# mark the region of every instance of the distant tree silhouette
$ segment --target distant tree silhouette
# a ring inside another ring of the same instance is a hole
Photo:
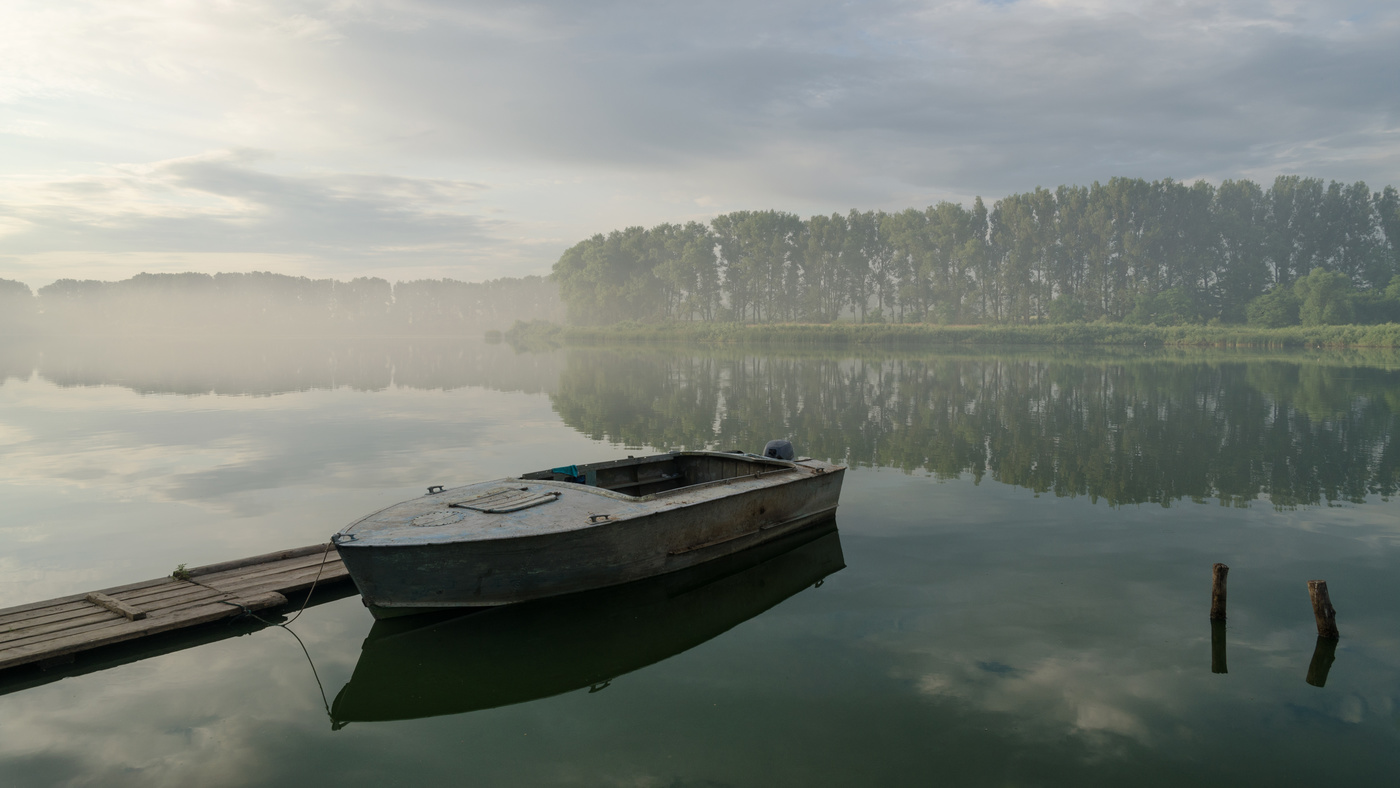
[[[509,327],[517,320],[564,319],[557,285],[543,277],[505,278],[475,284],[446,279],[391,283],[381,278],[362,277],[346,281],[289,276],[265,272],[205,274],[197,273],[157,274],[143,273],[119,282],[61,279],[39,290],[36,298],[23,283],[0,280],[0,330],[61,334],[152,333],[186,332],[224,334],[325,335],[459,335]]]
[[[1400,312],[1400,300],[1385,290],[1400,271],[1400,196],[1391,186],[1373,194],[1363,182],[1348,184],[1282,175],[1267,190],[1248,180],[1190,184],[1125,178],[1006,196],[987,209],[979,196],[970,210],[949,201],[922,210],[850,212],[806,219],[776,211],[740,211],[716,216],[710,223],[629,228],[584,240],[566,251],[552,271],[573,323],[604,324],[624,320],[727,320],[753,322],[889,321],[1015,323],[1107,320],[1162,324],[1243,323],[1253,311],[1279,326],[1303,320],[1385,320]],[[1310,306],[1295,314],[1278,295],[1250,310],[1255,299],[1288,290],[1317,271],[1337,276],[1306,285],[1302,299],[1336,293],[1316,317]]]

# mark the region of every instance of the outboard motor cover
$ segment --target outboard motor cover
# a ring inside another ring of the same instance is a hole
[[[771,440],[766,445],[763,452],[763,456],[778,459],[790,461],[794,459],[795,455],[794,449],[790,441],[784,440]]]

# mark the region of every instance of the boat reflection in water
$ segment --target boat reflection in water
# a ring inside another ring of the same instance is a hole
[[[763,545],[680,571],[619,586],[461,614],[420,616],[376,621],[365,641],[354,673],[332,704],[333,726],[339,728],[350,722],[398,720],[461,713],[529,701],[586,687],[597,688],[612,679],[690,649],[763,612],[846,566],[834,518]]]

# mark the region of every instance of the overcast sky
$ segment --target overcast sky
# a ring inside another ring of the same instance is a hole
[[[665,221],[705,220],[729,210],[777,208],[806,215],[858,208],[896,209],[1125,176],[1188,180],[1248,177],[1266,183],[1282,173],[1400,186],[1400,2],[1382,1],[1013,0],[997,2],[544,2],[213,0],[8,0],[0,5],[0,276],[40,286],[62,277],[120,279],[142,271],[273,271],[307,276],[480,279],[546,272],[564,249],[592,233]]]

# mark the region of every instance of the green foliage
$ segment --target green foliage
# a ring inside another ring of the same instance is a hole
[[[854,211],[805,219],[778,211],[740,211],[715,217],[707,228],[697,223],[628,229],[590,239],[566,251],[553,270],[575,325],[604,325],[621,319],[771,323],[851,321],[869,323],[873,312],[890,323],[1019,324],[1108,320],[1160,325],[1245,322],[1252,303],[1271,289],[1288,288],[1317,269],[1334,272],[1365,292],[1377,292],[1400,275],[1400,194],[1390,187],[1373,194],[1363,182],[1348,184],[1284,175],[1266,189],[1249,181],[1227,181],[1219,185],[1119,178],[1086,186],[1064,186],[1005,196],[988,209],[979,196],[970,209],[951,202],[893,213]],[[1321,296],[1312,290],[1306,319],[1332,323],[1346,313],[1346,297]],[[1255,306],[1255,323],[1279,326],[1293,323],[1292,306],[1280,295]],[[1370,308],[1352,311],[1362,318],[1385,312]]]
[[[1184,325],[1204,322],[1193,298],[1184,288],[1172,288],[1156,294],[1139,294],[1135,300],[1135,305],[1126,322],[1135,324],[1172,325]]]
[[[1352,321],[1354,312],[1354,291],[1347,277],[1337,272],[1316,268],[1295,283],[1294,290],[1299,302],[1299,322],[1306,326],[1347,324]]]
[[[184,581],[190,580],[192,576],[186,567],[186,563],[180,563],[172,572],[170,576],[174,579]]]
[[[1299,321],[1299,305],[1297,297],[1292,287],[1280,286],[1252,300],[1246,308],[1246,312],[1249,325],[1264,328],[1278,328],[1297,325]]]
[[[591,344],[618,341],[729,345],[866,345],[897,348],[913,348],[940,345],[1177,346],[1258,347],[1400,347],[1400,324],[1270,328],[1223,325],[1139,326],[1108,322],[1006,326],[943,326],[924,324],[777,324],[749,325],[730,323],[671,322],[656,324],[629,323],[605,327],[539,328],[558,343]]]
[[[563,341],[563,327],[550,321],[537,320],[533,321],[518,321],[501,335],[504,340],[517,349],[545,349],[559,346]],[[619,323],[615,327],[622,330],[631,325]]]
[[[1087,312],[1085,305],[1079,299],[1069,296],[1060,296],[1052,301],[1049,306],[1049,318],[1052,323],[1069,323],[1084,322]]]

